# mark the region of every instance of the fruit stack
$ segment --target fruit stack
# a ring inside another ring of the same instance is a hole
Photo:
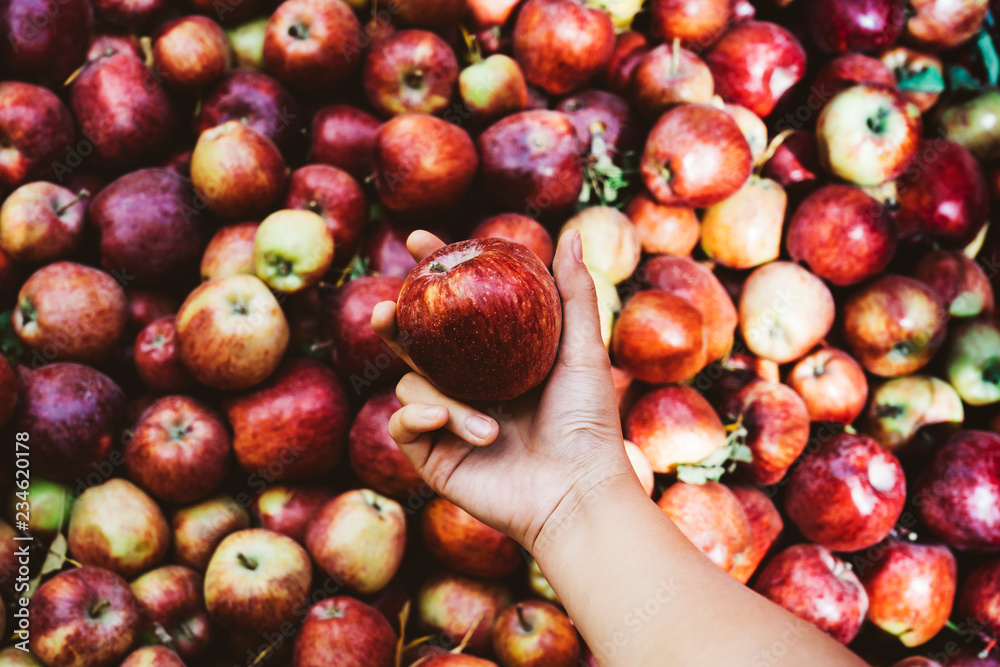
[[[0,475],[5,521],[0,520],[0,667],[152,665],[567,666],[596,663],[537,567],[515,542],[430,491],[386,432],[405,365],[369,326],[375,303],[396,299],[415,262],[405,247],[410,231],[427,228],[446,242],[498,238],[524,245],[497,262],[533,263],[536,281],[513,287],[512,303],[534,299],[548,278],[557,234],[575,228],[595,284],[629,457],[652,499],[719,567],[881,666],[1000,665],[1000,475],[1000,332],[993,299],[1000,286],[1000,223],[988,224],[990,203],[1000,197],[999,3],[977,0],[394,0],[2,0],[0,20],[0,432],[8,450]],[[505,370],[534,384],[531,354]]]

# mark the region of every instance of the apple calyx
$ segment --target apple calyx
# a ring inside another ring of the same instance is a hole
[[[886,418],[893,419],[899,417],[905,412],[904,408],[898,405],[888,404],[878,404],[875,409],[875,415],[880,419]]]
[[[442,273],[448,270],[446,266],[441,263],[437,261],[433,261],[428,265],[428,270],[435,273]]]
[[[63,205],[55,210],[55,214],[60,217],[71,207],[82,200],[90,197],[89,191],[85,189],[81,189],[75,197]]]
[[[416,90],[423,88],[424,84],[425,73],[422,69],[416,68],[418,69],[411,70],[405,73],[403,77],[403,81],[406,86],[411,89]]]
[[[247,569],[253,571],[259,566],[257,560],[250,556],[245,555],[245,554],[241,552],[237,554],[237,558],[241,565]]]
[[[300,23],[295,23],[288,26],[287,34],[294,39],[302,41],[308,39],[309,35],[308,29]]]
[[[889,117],[890,111],[884,107],[879,107],[875,114],[867,119],[866,122],[867,127],[875,134],[882,134],[886,128],[886,121]]]
[[[176,424],[167,428],[168,436],[171,441],[183,441],[184,437],[191,433],[192,429],[189,424]]]

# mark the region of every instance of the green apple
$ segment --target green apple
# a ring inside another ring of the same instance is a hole
[[[960,424],[964,419],[964,409],[961,398],[947,382],[931,376],[911,375],[891,379],[873,390],[862,431],[892,451],[898,451],[907,445],[922,426],[951,422]]]
[[[334,253],[334,239],[322,217],[309,210],[285,209],[276,212],[265,218],[257,230],[254,241],[254,265],[257,276],[276,291],[287,293],[295,293],[316,285],[330,268]]]
[[[235,54],[238,67],[262,70],[264,36],[269,17],[264,16],[241,24],[226,31],[230,43]]]
[[[956,329],[946,360],[948,380],[965,402],[975,406],[987,405],[1000,402],[1000,327],[991,322],[979,320],[963,324]]]
[[[992,160],[1000,157],[1000,130],[997,126],[997,119],[1000,115],[1000,91],[990,90],[964,102],[944,107],[937,113],[937,123],[945,139],[958,143],[980,160]]]
[[[71,489],[66,485],[34,477],[27,491],[28,504],[30,508],[29,521],[29,531],[31,535],[47,543],[68,523],[74,499]],[[24,507],[20,496],[13,494],[10,502],[9,515],[12,522],[16,521],[18,511]]]

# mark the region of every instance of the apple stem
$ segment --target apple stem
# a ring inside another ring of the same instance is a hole
[[[109,600],[101,600],[92,606],[88,612],[88,615],[92,618],[97,618],[100,613],[111,604]]]
[[[680,66],[680,38],[676,36],[673,40],[672,49],[671,66],[671,70],[670,74],[671,78],[676,78],[678,74]]]
[[[432,261],[429,266],[429,270],[432,272],[446,272],[448,268],[444,266],[444,265],[437,261]]]
[[[529,633],[532,628],[525,617],[523,609],[523,605],[518,604],[516,608],[519,621],[522,629],[525,633]]]
[[[247,556],[241,552],[237,554],[237,558],[243,566],[250,570],[254,570],[257,568],[258,564],[254,558]]]
[[[755,173],[759,175],[763,167],[775,154],[784,142],[795,130],[793,129],[787,129],[775,136],[761,155],[755,167]]]
[[[59,208],[55,211],[56,215],[60,216],[77,203],[84,199],[89,198],[90,194],[88,190],[82,188],[77,195],[71,200]]]
[[[468,51],[468,59],[470,64],[478,64],[483,60],[481,50],[478,42],[475,36],[470,33],[466,27],[462,24],[461,29],[464,42]]]

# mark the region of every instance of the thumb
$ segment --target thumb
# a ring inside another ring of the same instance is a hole
[[[582,259],[582,240],[578,231],[571,228],[560,237],[553,262],[554,276],[563,303],[563,320],[559,354],[556,363],[575,368],[584,367],[605,366],[609,364],[608,355],[602,339],[597,297],[593,279]]]

